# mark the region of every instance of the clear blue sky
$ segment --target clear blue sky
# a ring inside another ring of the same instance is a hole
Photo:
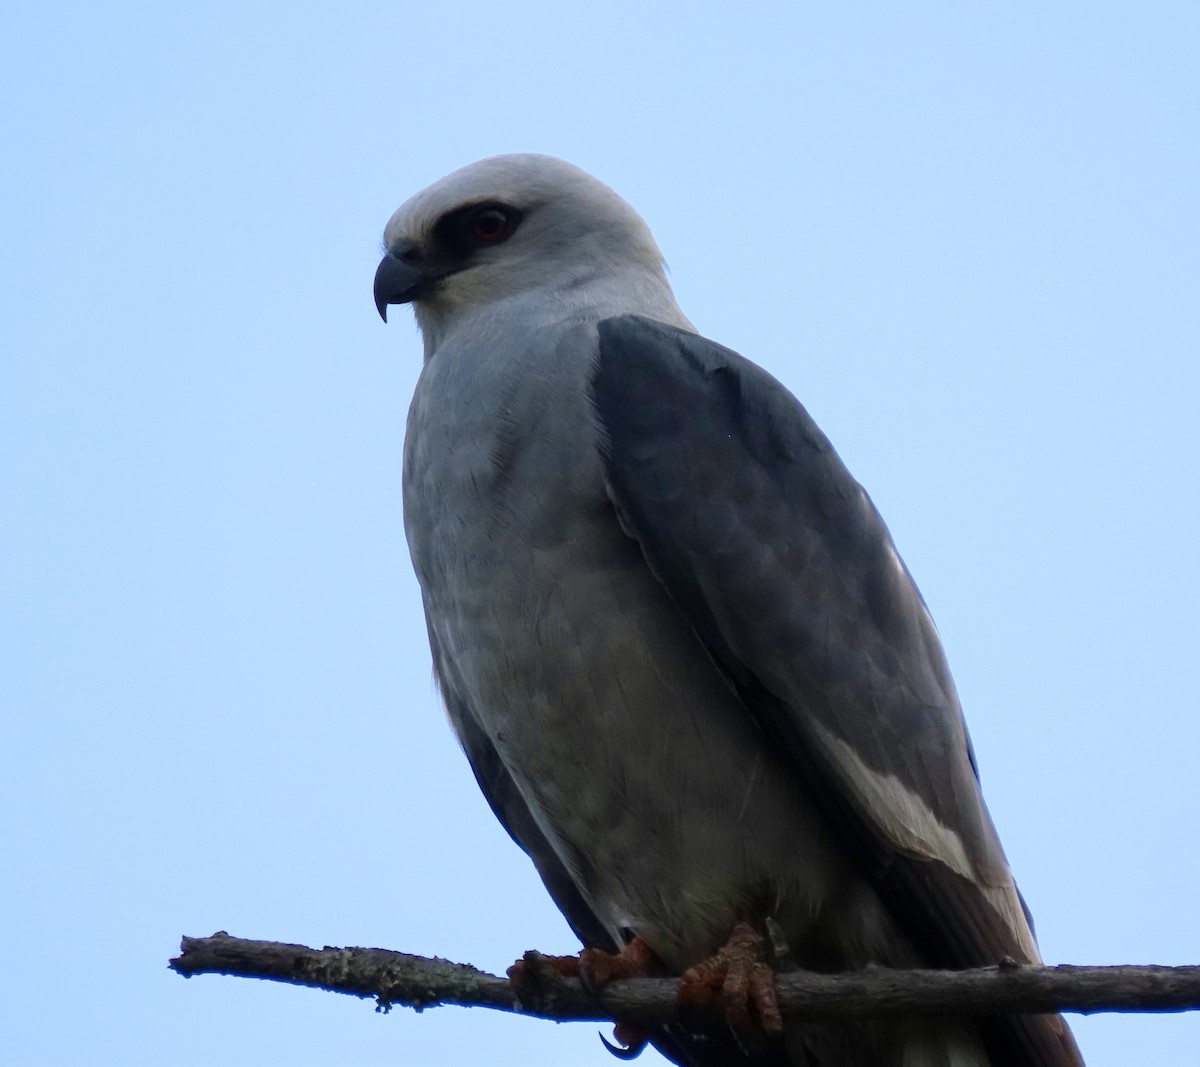
[[[434,697],[420,607],[402,536],[399,491],[402,430],[421,350],[408,314],[381,325],[369,293],[383,222],[404,198],[454,167],[503,150],[560,154],[604,178],[644,213],[665,249],[681,303],[703,332],[766,365],[801,397],[878,503],[938,620],[966,709],[992,810],[1052,961],[1200,963],[1199,712],[1200,338],[1200,8],[1193,3],[922,4],[478,3],[15,5],[1,37],[0,406],[4,730],[1,1014],[5,1064],[148,1066],[358,1064],[609,1065],[591,1025],[559,1026],[454,1009],[380,1016],[357,1000],[227,978],[178,979],[164,968],[182,933],[393,947],[501,969],[524,949],[569,950],[570,934],[479,796]],[[1200,1059],[1200,1016],[1080,1018],[1075,1026],[1091,1067],[1193,1067]]]

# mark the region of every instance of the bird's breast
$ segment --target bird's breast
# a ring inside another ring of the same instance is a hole
[[[491,740],[531,811],[593,908],[611,930],[635,929],[673,965],[684,966],[716,948],[743,910],[812,917],[855,878],[803,787],[784,766],[680,612],[647,567],[638,544],[624,533],[607,496],[582,369],[542,372],[526,367],[520,390],[492,368],[476,377],[452,367],[427,375],[414,400],[406,449],[405,486],[406,527],[432,633],[454,669],[455,680],[478,723]]]

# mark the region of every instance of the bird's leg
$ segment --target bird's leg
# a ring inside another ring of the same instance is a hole
[[[593,993],[610,982],[630,978],[659,976],[665,973],[665,968],[653,950],[640,937],[633,935],[616,954],[590,947],[583,949],[578,956],[546,956],[529,951],[506,972],[520,993],[544,993],[545,979],[550,976],[577,978]],[[640,1027],[618,1021],[614,1024],[613,1037],[618,1044],[614,1045],[601,1037],[602,1041],[610,1052],[622,1059],[632,1059],[644,1049],[649,1039],[648,1032]]]
[[[774,970],[766,960],[766,940],[748,923],[743,922],[736,925],[727,943],[712,957],[694,966],[684,973],[679,984],[679,1000],[681,1004],[706,1005],[720,992],[726,1016],[734,1030],[743,1034],[752,1033],[757,1027],[768,1034],[780,1034],[784,1028],[777,1001]]]

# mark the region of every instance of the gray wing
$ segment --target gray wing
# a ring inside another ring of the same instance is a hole
[[[1039,959],[1030,924],[982,798],[961,710],[933,622],[873,505],[801,405],[769,374],[735,353],[695,335],[645,319],[627,316],[602,321],[592,391],[610,492],[623,526],[768,737],[785,751],[875,885],[883,901],[932,966],[963,967]],[[989,1037],[995,1062],[1064,1066],[1081,1063],[1069,1031],[1057,1015],[1000,1020]]]

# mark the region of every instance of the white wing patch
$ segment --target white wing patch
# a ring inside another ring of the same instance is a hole
[[[845,782],[855,790],[859,803],[881,823],[890,838],[902,850],[925,858],[941,860],[957,873],[976,883],[980,880],[958,832],[942,823],[919,796],[893,776],[880,774],[866,764],[849,744],[829,731],[818,722],[813,722],[827,750],[834,758]]]
[[[852,747],[815,721],[813,726],[820,734],[826,749],[836,762],[844,782],[855,791],[858,803],[878,821],[893,843],[906,853],[943,862],[956,873],[970,880],[1010,929],[1031,962],[1042,962],[1012,881],[992,885],[979,875],[959,834],[938,819],[921,797],[893,776],[880,774],[865,764]]]

